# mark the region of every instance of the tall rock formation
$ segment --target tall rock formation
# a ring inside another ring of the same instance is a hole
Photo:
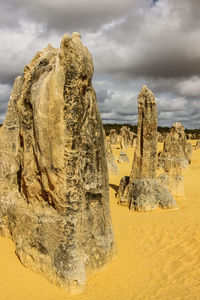
[[[130,178],[125,177],[121,179],[118,196],[120,204],[128,203],[129,208],[133,208],[139,211],[148,211],[154,209],[158,206],[165,208],[175,208],[176,204],[168,189],[158,182],[156,173],[157,159],[157,113],[156,102],[153,93],[145,86],[143,86],[138,97],[138,118],[137,141]]]
[[[90,53],[82,44],[79,33],[75,33],[70,37],[64,34],[59,51],[50,45],[36,54],[33,59],[24,69],[24,76],[16,78],[9,104],[6,119],[0,133],[0,234],[10,236],[16,244],[16,253],[23,264],[41,273],[51,280],[66,288],[77,290],[85,285],[87,274],[95,272],[106,264],[112,257],[115,250],[115,245],[112,228],[109,204],[108,175],[103,134],[103,127],[97,107],[95,92],[92,86],[93,65]]]
[[[123,148],[123,150],[129,147],[130,143],[130,128],[128,128],[125,126],[123,126],[120,130],[120,146],[122,150]]]
[[[138,97],[138,120],[137,139],[136,150],[134,154],[134,157],[131,174],[131,178],[135,179],[146,178],[156,178],[157,154],[157,111],[155,99],[153,93],[145,86],[143,86]]]

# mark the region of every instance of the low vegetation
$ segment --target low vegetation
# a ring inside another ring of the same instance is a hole
[[[120,133],[120,129],[124,126],[127,126],[132,131],[135,133],[137,133],[137,125],[133,125],[125,123],[126,124],[119,124],[113,123],[115,124],[103,124],[103,125],[106,135],[109,135],[110,129],[115,129],[118,135]],[[185,133],[188,134],[193,134],[200,137],[200,129],[185,129]],[[164,126],[166,127],[158,126],[158,132],[163,133],[168,133],[170,131],[170,127]]]

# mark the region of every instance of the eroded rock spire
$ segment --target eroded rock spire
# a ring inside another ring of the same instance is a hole
[[[157,110],[155,98],[152,92],[144,85],[141,90],[138,97],[138,120],[137,139],[136,150],[134,154],[134,157],[131,174],[131,178],[135,179],[146,178],[156,178],[157,154]]]
[[[156,169],[157,165],[157,111],[155,98],[152,92],[145,86],[143,86],[138,97],[138,118],[137,141],[130,178],[126,176],[121,179],[118,194],[119,204],[128,205],[130,209],[132,208],[138,211],[149,211],[154,209],[158,206],[165,208],[175,208],[176,204],[168,189],[157,181]]]
[[[49,46],[36,54],[33,59],[25,68],[23,77],[17,77],[11,96],[6,121],[1,129],[0,156],[0,234],[5,235],[9,232],[16,245],[16,252],[23,264],[41,273],[51,280],[69,289],[84,286],[88,274],[95,272],[109,261],[115,251],[115,247],[110,214],[108,184],[108,175],[103,134],[103,128],[97,106],[95,92],[92,86],[93,66],[92,58],[87,48],[82,45],[80,34],[74,33],[71,37],[65,34],[61,42],[60,50]]]

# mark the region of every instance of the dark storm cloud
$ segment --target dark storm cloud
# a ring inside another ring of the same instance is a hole
[[[38,50],[43,49],[49,42],[59,48],[59,41],[64,32],[81,31],[83,42],[92,53],[95,69],[95,76],[94,83],[102,119],[107,122],[137,122],[137,95],[143,84],[147,84],[155,94],[157,100],[159,120],[160,125],[169,125],[175,121],[182,120],[185,126],[194,127],[200,127],[199,109],[200,105],[200,37],[199,33],[200,23],[200,9],[199,0],[128,0],[120,1],[104,0],[100,1],[88,0],[59,0],[55,1],[41,0],[30,1],[20,0],[2,0],[0,4],[0,33],[1,37],[0,52],[0,78],[1,88],[12,84],[15,77],[23,72],[24,67]],[[9,97],[9,89],[4,89],[4,96],[0,98],[1,119],[5,113],[5,107]]]
[[[11,90],[11,86],[7,84],[0,84],[0,123],[2,123],[4,118],[6,114],[8,102],[8,95],[10,94]]]
[[[0,28],[5,28],[7,27],[14,28],[16,29],[19,25],[20,20],[26,17],[27,16],[25,7],[21,6],[17,7],[12,1],[6,1],[4,0],[0,2]]]
[[[160,0],[154,7],[145,6],[140,10],[134,10],[128,13],[125,21],[112,28],[105,33],[105,44],[108,48],[104,61],[100,59],[98,67],[102,70],[116,74],[121,77],[134,78],[138,76],[158,78],[181,78],[189,76],[200,75],[199,63],[200,65],[200,56],[199,47],[194,46],[200,44],[200,38],[199,33],[200,21],[199,17],[195,22],[193,20],[196,10],[200,12],[198,1],[184,1]],[[109,43],[112,38],[113,46],[109,47]]]
[[[28,1],[24,0],[4,0],[1,6],[2,10],[8,14],[9,10],[11,15],[14,12],[22,18],[32,20],[32,21],[46,24],[49,31],[50,29],[61,31],[72,30],[74,31],[87,29],[87,31],[93,31],[106,22],[109,22],[116,18],[121,17],[129,10],[134,7],[134,0],[115,1],[109,0],[103,0],[99,1],[89,0],[81,1],[83,0],[59,0],[55,1],[41,0]],[[11,22],[6,21],[10,18],[4,18],[3,21],[9,25],[13,25],[13,21]],[[14,18],[17,24],[17,17]]]

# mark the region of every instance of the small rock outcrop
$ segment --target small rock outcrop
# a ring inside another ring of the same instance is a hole
[[[133,208],[138,211],[144,211],[142,212],[150,211],[158,207],[158,206],[164,209],[172,209],[177,208],[176,204],[168,188],[161,184],[158,180],[149,178],[145,178],[143,179],[139,179],[131,180],[129,186],[129,209]]]
[[[143,86],[138,97],[138,120],[137,139],[137,143],[133,161],[132,169],[129,180],[126,178],[122,178],[119,188],[118,195],[119,203],[127,203],[128,206],[138,211],[147,211],[152,210],[159,206],[163,208],[177,208],[176,204],[169,190],[158,181],[156,172],[157,162],[157,111],[155,98],[152,92],[145,86]]]
[[[115,129],[110,129],[110,135],[109,136],[111,145],[116,145],[118,141],[118,137],[117,133]]]
[[[163,151],[160,153],[159,158],[159,164],[161,163],[162,165],[162,160],[164,161],[166,156],[170,155],[170,157],[178,158],[183,161],[182,162],[182,166],[183,168],[187,167],[190,161],[192,153],[192,149],[191,144],[187,141],[183,125],[179,122],[175,122],[172,126],[164,141]]]
[[[79,34],[75,33],[70,37],[64,34],[59,51],[50,45],[35,55],[33,59],[24,69],[24,76],[17,77],[11,95],[6,118],[0,134],[0,234],[10,236],[16,245],[16,253],[22,263],[45,276],[52,281],[70,290],[78,290],[85,285],[88,274],[95,272],[108,263],[115,251],[115,245],[111,221],[109,202],[108,175],[102,124],[97,107],[95,92],[92,86],[93,66],[92,58],[87,48],[83,46]]]
[[[130,147],[133,147],[131,148],[136,147],[137,136],[138,135],[131,131],[129,132],[130,142]]]
[[[196,150],[200,149],[200,140],[197,140],[195,147]]]
[[[165,171],[159,176],[159,180],[167,185],[171,191],[175,196],[184,196],[184,178],[182,174],[182,170],[188,167],[191,160],[192,154],[192,145],[187,141],[183,125],[179,122],[175,122],[171,128],[164,141],[163,150],[159,155],[158,160],[158,167],[163,169]]]
[[[193,135],[189,133],[187,135],[186,133],[186,137],[188,140],[192,140],[193,139]]]
[[[116,195],[118,199],[118,204],[127,206],[129,196],[128,192],[128,188],[130,180],[130,176],[125,176],[121,178],[118,190]]]

